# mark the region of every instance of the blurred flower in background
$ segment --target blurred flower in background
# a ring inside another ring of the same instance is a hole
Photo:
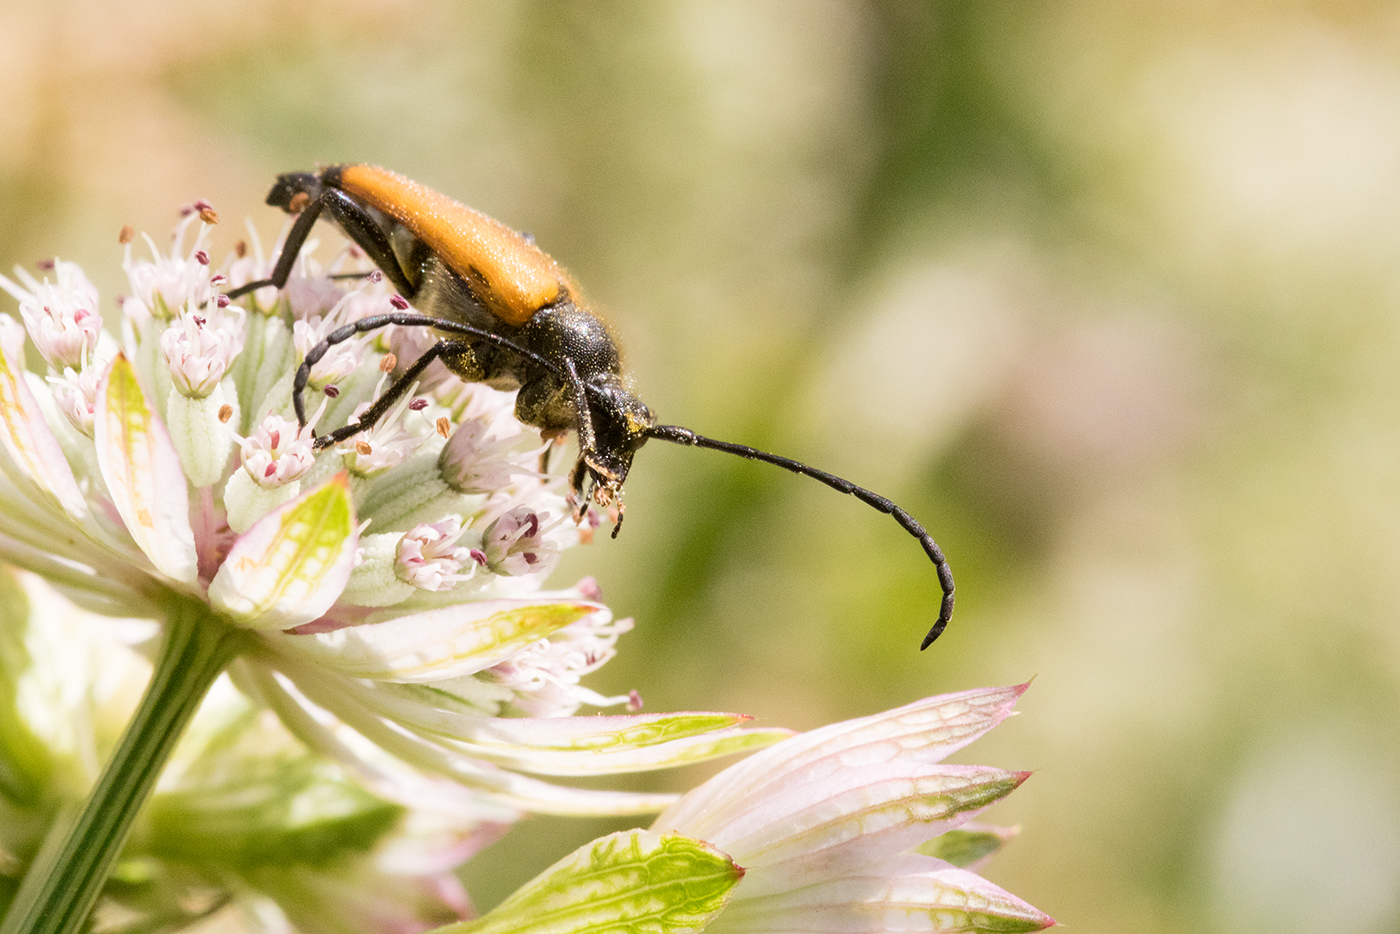
[[[172,760],[110,879],[94,920],[99,929],[111,931],[169,931],[216,918],[248,930],[276,931],[291,923],[304,932],[420,930],[472,915],[471,903],[452,870],[504,832],[519,812],[497,806],[449,781],[403,772],[391,797],[370,793],[298,743],[269,711],[257,709],[225,680],[212,691]],[[7,902],[49,821],[75,808],[111,753],[151,671],[140,651],[159,631],[152,621],[111,619],[80,611],[34,575],[3,573],[3,704],[0,733],[5,748],[4,819],[0,824]]]

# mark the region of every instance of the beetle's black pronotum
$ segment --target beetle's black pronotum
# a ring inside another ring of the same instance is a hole
[[[712,449],[775,465],[819,481],[888,514],[919,541],[935,566],[943,594],[938,618],[922,642],[924,649],[942,633],[954,608],[954,580],[941,549],[919,522],[890,500],[841,478],[793,460],[742,445],[708,438],[680,426],[659,425],[649,408],[628,388],[616,343],[603,322],[582,305],[578,289],[566,272],[528,237],[421,184],[374,165],[354,164],[279,176],[266,201],[297,216],[269,278],[246,284],[227,293],[231,299],[268,285],[283,288],[315,222],[325,211],[417,310],[366,317],[336,330],[306,355],[293,381],[293,400],[299,424],[307,424],[303,395],[312,367],[333,345],[389,324],[428,327],[443,335],[357,421],[317,438],[318,449],[342,441],[374,425],[410,388],[434,359],[463,379],[518,390],[515,412],[522,422],[552,433],[576,430],[581,454],[569,478],[577,501],[616,506],[621,525],[621,492],[635,453],[649,438]]]

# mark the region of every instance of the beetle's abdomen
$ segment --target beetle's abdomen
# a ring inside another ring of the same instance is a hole
[[[408,178],[376,166],[356,164],[325,170],[323,180],[385,213],[418,237],[448,266],[468,283],[476,298],[492,314],[514,327],[524,325],[539,309],[573,298],[576,292],[566,272],[554,260],[519,233],[493,219]]]

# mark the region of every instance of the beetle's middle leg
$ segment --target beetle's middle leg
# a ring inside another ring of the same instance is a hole
[[[397,258],[387,234],[376,217],[343,191],[322,185],[314,176],[294,173],[280,177],[269,196],[269,203],[297,215],[269,278],[248,283],[228,292],[228,298],[234,299],[265,286],[285,287],[296,259],[322,211],[328,211],[344,232],[390,280],[404,298],[413,299],[417,287]]]
[[[471,349],[465,341],[440,340],[425,351],[414,364],[390,385],[357,420],[316,439],[313,446],[318,451],[363,432],[370,430],[410,389],[429,365],[435,360],[441,358],[452,368],[452,361],[464,352],[471,355]]]

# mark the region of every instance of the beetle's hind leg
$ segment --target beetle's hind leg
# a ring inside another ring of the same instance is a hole
[[[299,176],[295,176],[285,183],[281,178],[269,196],[269,202],[297,215],[269,278],[248,283],[226,293],[231,300],[270,285],[279,289],[284,288],[297,258],[323,210],[327,210],[345,233],[390,280],[402,296],[412,300],[417,290],[402,267],[381,222],[361,205],[343,191],[315,183],[320,190],[313,195],[305,186],[295,191]],[[298,195],[304,196],[304,205],[298,203]],[[300,206],[299,213],[293,210],[294,206]]]

